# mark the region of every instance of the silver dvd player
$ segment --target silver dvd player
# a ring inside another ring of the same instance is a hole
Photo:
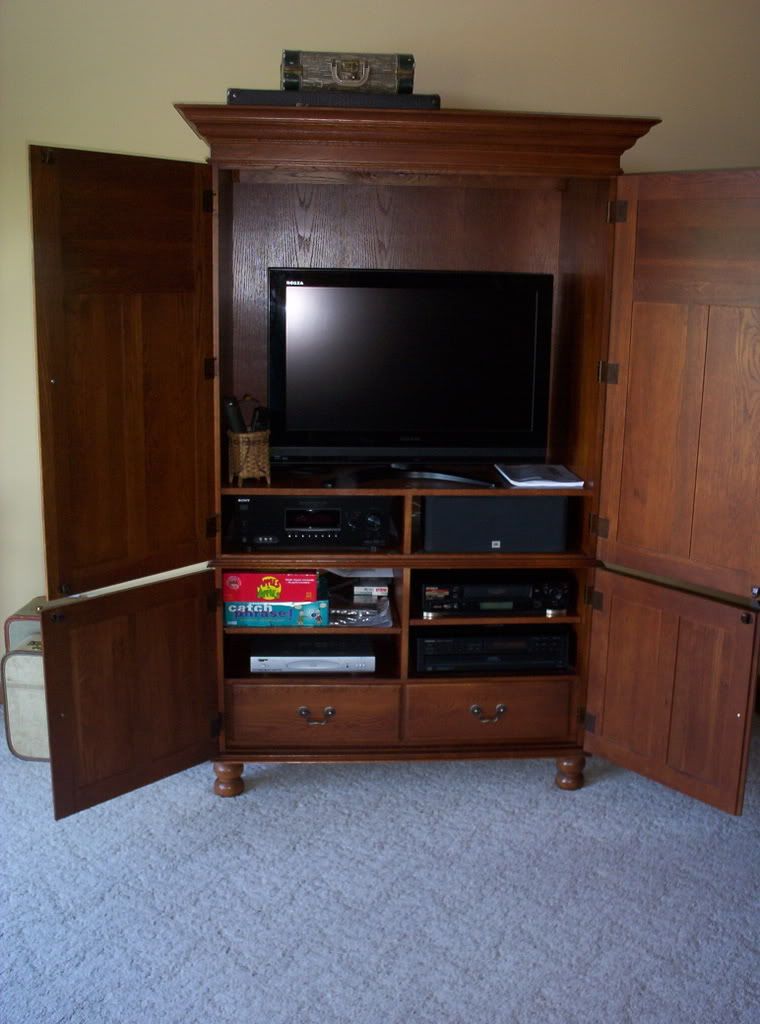
[[[250,656],[250,669],[252,673],[290,673],[295,674],[370,673],[375,671],[375,658],[370,641],[366,638],[356,637],[296,637],[289,636],[268,639],[255,645]]]

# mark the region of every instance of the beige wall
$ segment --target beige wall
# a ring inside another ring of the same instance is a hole
[[[443,105],[561,112],[660,116],[664,121],[623,161],[626,170],[760,165],[760,3],[756,0],[409,0],[355,3],[317,0],[0,0],[0,239],[0,618],[44,589],[34,346],[33,292],[26,146],[33,143],[202,160],[206,151],[172,108],[174,101],[224,102],[227,86],[277,88],[279,83],[279,54],[283,48],[413,52],[417,60],[416,91],[441,93]]]

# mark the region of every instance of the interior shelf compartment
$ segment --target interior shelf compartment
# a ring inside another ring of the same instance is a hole
[[[231,493],[229,489],[222,496],[222,554],[265,553],[273,557],[279,557],[280,552],[341,555],[400,552],[404,535],[404,501],[402,497],[385,494],[336,494],[329,490],[321,490],[318,494],[306,495],[301,492],[278,493],[238,489]]]
[[[416,680],[454,677],[533,676],[569,676],[574,674],[576,659],[576,634],[571,624],[506,624],[412,627],[409,634],[409,677]]]
[[[249,680],[253,682],[274,681],[288,682],[297,677],[303,681],[316,681],[328,678],[335,681],[373,681],[379,678],[398,679],[400,675],[400,637],[397,632],[356,633],[347,628],[320,630],[309,628],[285,631],[265,628],[243,632],[226,633],[224,637],[224,676],[228,679]],[[289,666],[286,671],[252,671],[250,658],[257,655],[277,658]],[[362,658],[365,664],[368,657],[374,657],[374,670],[343,671],[329,666],[343,663],[349,658]],[[303,665],[312,663],[320,658],[326,666],[323,670],[304,670]]]
[[[559,556],[582,551],[587,523],[588,504],[583,493],[552,490],[540,491],[501,487],[493,490],[451,494],[416,495],[412,502],[411,549],[413,553],[439,554]]]
[[[503,569],[483,568],[478,570],[452,569],[425,570],[415,569],[411,572],[410,624],[427,626],[447,624],[454,625],[578,622],[577,604],[579,588],[578,574],[566,569]]]

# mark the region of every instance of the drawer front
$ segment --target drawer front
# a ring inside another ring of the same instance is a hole
[[[482,744],[496,744],[513,741],[568,740],[574,738],[575,728],[572,718],[573,698],[573,681],[566,679],[517,680],[410,684],[407,690],[406,719],[406,738],[408,742]]]
[[[280,684],[232,684],[226,687],[226,744],[228,748],[313,748],[369,746],[397,743],[399,739],[399,687],[395,685],[336,684],[332,685]]]

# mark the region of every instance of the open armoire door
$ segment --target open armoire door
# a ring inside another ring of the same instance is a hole
[[[760,564],[760,171],[730,171],[622,177],[618,192],[621,222],[616,225],[613,299],[600,511],[601,531],[597,552],[604,565],[644,576],[636,580],[599,571],[588,695],[586,748],[733,813],[741,811],[757,665],[757,606]]]
[[[49,598],[60,598],[206,562],[213,555],[215,526],[214,363],[212,307],[210,171],[205,166],[174,161],[31,147],[31,167],[45,532]],[[202,572],[101,596],[65,600],[43,614],[44,655],[55,809],[58,818],[206,759],[212,751],[211,723],[215,721],[215,637],[211,572]]]

